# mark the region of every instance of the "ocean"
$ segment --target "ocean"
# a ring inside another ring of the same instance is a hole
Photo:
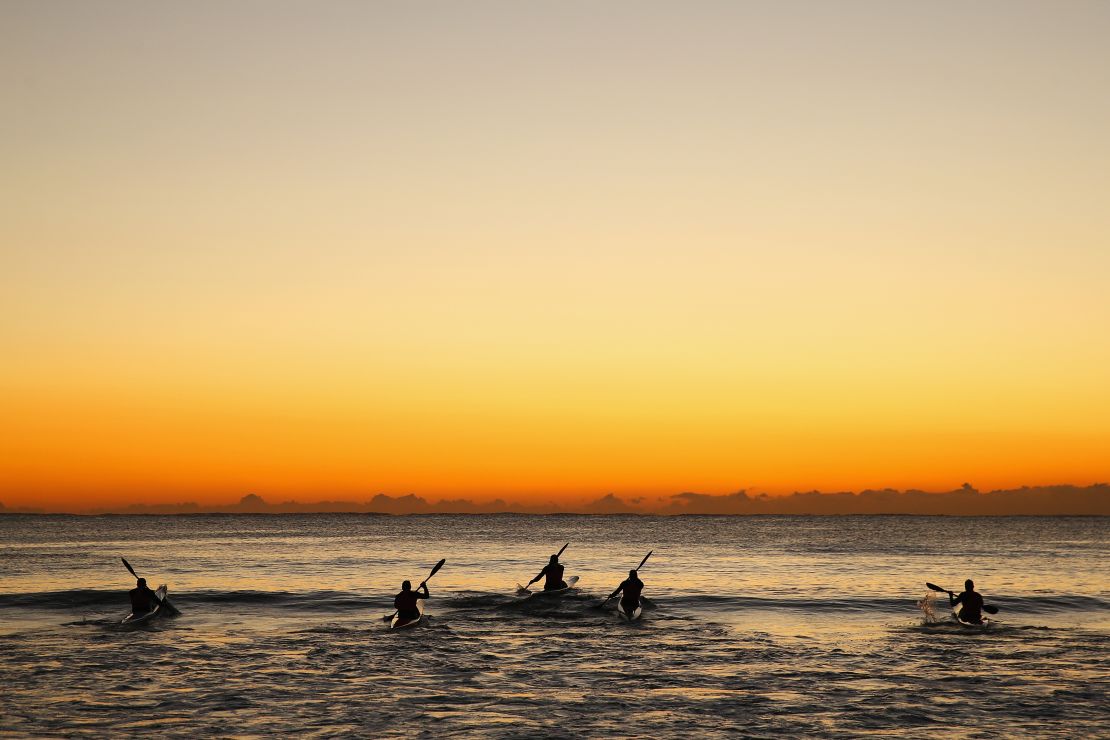
[[[0,735],[39,737],[120,734],[486,737],[892,736],[897,737],[1110,737],[1110,518],[784,517],[505,515],[319,515],[73,516],[0,515]],[[134,581],[119,560],[123,556],[154,586],[165,582],[181,616],[138,628],[120,626]],[[959,591],[967,577],[999,612],[990,630],[970,630],[951,622],[945,598],[927,600],[926,580]],[[431,581],[426,622],[411,630],[390,633],[383,620],[403,579],[418,583],[441,557],[448,562]],[[627,625],[598,604],[651,549],[653,553],[641,573],[649,603],[640,622]],[[579,588],[561,598],[521,598],[516,593],[566,541],[565,574],[580,576]]]

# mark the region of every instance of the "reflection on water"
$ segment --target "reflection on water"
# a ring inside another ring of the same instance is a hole
[[[166,732],[410,735],[413,720],[432,733],[688,736],[693,733],[924,735],[942,729],[954,735],[1107,734],[1108,522],[1104,519],[749,518],[529,517],[381,517],[326,515],[235,517],[0,517],[0,674],[9,690],[0,697],[0,728],[20,734],[125,732],[156,726]],[[926,594],[925,579],[950,587],[968,576],[1000,611],[1001,625],[987,632],[969,631],[947,620],[946,598],[932,603],[938,622],[927,625],[917,604]],[[138,631],[121,629],[131,579],[117,559],[122,554],[152,583],[167,582],[183,616]],[[441,556],[448,564],[432,581],[426,626],[391,634],[382,620],[402,579],[420,580]],[[518,599],[513,593],[568,539],[567,575],[581,575],[580,589],[560,599]],[[651,547],[656,551],[641,573],[653,605],[635,625],[597,606]],[[951,542],[977,542],[978,555],[953,555]]]

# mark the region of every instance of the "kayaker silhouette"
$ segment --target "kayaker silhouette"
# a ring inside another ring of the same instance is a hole
[[[959,620],[977,625],[982,623],[982,611],[984,603],[983,597],[974,590],[974,582],[969,578],[965,583],[965,591],[956,596],[952,591],[948,591],[950,606],[954,607],[958,604],[962,605],[959,614]]]
[[[644,583],[639,579],[637,570],[634,569],[629,571],[629,577],[621,583],[618,587],[606,600],[607,601],[623,591],[623,595],[620,603],[626,614],[632,615],[639,606]]]
[[[559,562],[557,553],[550,556],[549,563],[542,569],[538,575],[528,582],[528,586],[536,582],[541,578],[546,577],[544,588],[545,591],[561,589],[567,588],[567,583],[563,580],[564,568]]]
[[[419,588],[423,588],[423,592],[412,590],[410,581],[407,580],[402,583],[402,591],[396,595],[394,602],[399,617],[402,621],[406,621],[418,618],[421,615],[416,603],[420,599],[426,599],[430,596],[426,582],[421,583]]]
[[[141,615],[152,611],[158,605],[159,601],[155,593],[148,588],[145,578],[137,578],[137,587],[129,592],[132,614],[137,615]]]

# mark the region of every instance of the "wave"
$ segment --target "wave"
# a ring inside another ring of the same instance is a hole
[[[716,595],[672,596],[653,594],[650,599],[658,608],[722,611],[792,610],[813,613],[858,613],[915,610],[917,597],[840,596],[835,598],[767,597]],[[170,597],[178,607],[203,606],[286,609],[302,611],[352,611],[370,608],[391,608],[392,594],[371,595],[327,590],[301,592],[248,590],[171,592]],[[502,610],[541,610],[595,606],[600,602],[601,596],[581,591],[569,593],[557,599],[520,598],[512,594],[466,591],[453,594],[437,594],[433,600],[435,607],[461,611]],[[73,589],[69,590],[0,594],[0,609],[13,608],[45,610],[66,610],[127,607],[127,591],[120,590]],[[988,597],[986,603],[998,606],[1004,613],[1057,613],[1075,611],[1098,611],[1110,608],[1110,600],[1094,596],[1070,594],[1047,594],[1038,596]],[[937,612],[947,611],[945,603],[938,599]]]
[[[663,600],[670,605],[693,608],[723,608],[781,610],[797,610],[809,612],[864,612],[903,610],[908,607],[915,608],[919,599],[910,597],[884,597],[866,596],[827,598],[812,598],[796,597],[784,598],[717,595],[675,597]],[[1094,596],[1067,594],[1058,594],[1033,597],[987,597],[986,602],[1006,611],[1035,613],[1102,610],[1110,607],[1110,601]],[[946,601],[937,600],[936,608],[939,613],[948,611]]]
[[[171,589],[168,596],[179,607],[193,605],[263,607],[330,610],[362,609],[392,603],[392,596],[371,597],[348,592],[326,591],[298,592],[245,590],[175,592]],[[71,590],[0,594],[0,608],[64,609],[126,607],[128,603],[128,591],[118,590],[75,589]]]

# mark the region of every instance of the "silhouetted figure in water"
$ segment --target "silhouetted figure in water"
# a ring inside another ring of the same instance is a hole
[[[637,571],[634,569],[629,571],[629,577],[608,597],[607,601],[623,591],[623,595],[620,602],[625,613],[629,615],[633,614],[640,604],[640,599],[644,584],[639,578]]]
[[[148,588],[145,578],[137,578],[137,587],[129,592],[132,614],[137,615],[141,615],[146,614],[154,610],[160,603],[156,594]]]
[[[982,623],[982,611],[984,604],[983,597],[974,590],[974,582],[969,578],[965,583],[965,591],[958,596],[949,590],[950,606],[954,607],[958,604],[963,604],[959,613],[959,620],[977,625]]]
[[[546,577],[544,588],[545,591],[561,589],[567,588],[567,583],[563,580],[564,568],[559,562],[557,553],[550,556],[549,563],[542,569],[538,575],[528,582],[528,587],[542,578]]]
[[[396,595],[394,603],[401,620],[406,621],[416,619],[420,614],[417,603],[421,599],[427,599],[430,595],[425,581],[418,587],[423,589],[422,594],[420,590],[414,591],[412,590],[410,581],[407,580],[402,583],[402,591]]]

